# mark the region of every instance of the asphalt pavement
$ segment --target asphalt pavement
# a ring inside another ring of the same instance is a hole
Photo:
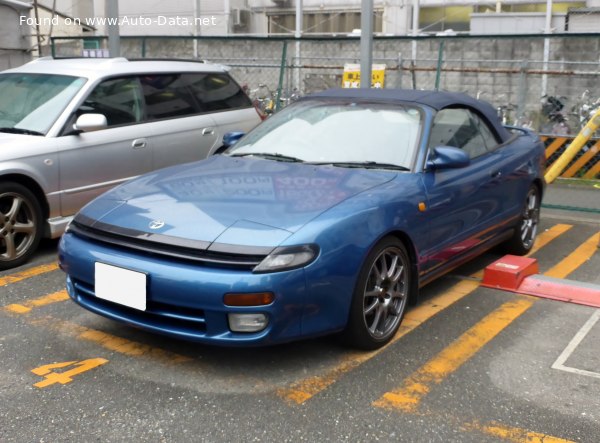
[[[590,182],[579,183],[571,180],[559,180],[547,186],[542,205],[542,217],[565,218],[571,220],[600,224],[600,181],[596,183]]]

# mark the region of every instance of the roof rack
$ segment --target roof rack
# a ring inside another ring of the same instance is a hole
[[[169,61],[174,62],[178,61],[183,62],[206,63],[206,61],[201,59],[196,59],[176,58],[128,58],[129,61],[165,61],[165,62]]]

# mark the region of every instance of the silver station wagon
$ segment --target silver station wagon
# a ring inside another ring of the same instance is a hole
[[[112,187],[146,172],[173,165],[202,159],[223,149],[222,136],[229,131],[248,131],[259,123],[260,119],[250,100],[228,73],[224,66],[192,61],[130,61],[124,58],[107,59],[39,59],[23,66],[0,73],[0,269],[15,267],[25,262],[36,249],[42,237],[56,238],[61,235],[74,214],[87,202]]]

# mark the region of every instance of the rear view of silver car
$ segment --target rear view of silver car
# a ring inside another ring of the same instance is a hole
[[[175,61],[132,61],[117,59],[41,59],[0,74],[0,270],[17,266],[25,262],[35,250],[42,237],[56,238],[61,235],[73,215],[88,201],[114,186],[144,173],[176,164],[202,159],[221,150],[223,134],[230,131],[249,131],[261,121],[249,99],[223,66],[206,63]]]

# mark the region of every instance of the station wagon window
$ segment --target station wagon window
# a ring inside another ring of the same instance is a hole
[[[191,85],[192,91],[200,104],[202,110],[207,112],[228,109],[232,109],[248,107],[252,106],[251,102],[247,96],[232,78],[225,74],[209,73],[208,74],[194,75],[194,80]]]
[[[98,113],[105,116],[109,127],[140,122],[143,118],[143,102],[138,80],[132,76],[127,78],[111,79],[99,84],[91,93],[80,107],[77,113],[79,115],[87,113]]]
[[[433,148],[437,146],[451,146],[460,148],[467,152],[472,159],[484,154],[490,149],[497,144],[494,136],[484,122],[477,116],[466,109],[458,108],[447,108],[439,111],[436,115],[432,128],[428,147]]]
[[[156,75],[141,76],[141,82],[146,102],[148,120],[180,117],[202,113],[253,106],[250,101],[233,79],[226,74],[214,73],[186,73],[182,74]]]
[[[146,103],[147,115],[148,120],[153,120],[169,118],[180,117],[197,114],[199,109],[190,89],[190,76],[185,74],[162,74],[160,75],[145,75],[140,77],[142,88]]]

